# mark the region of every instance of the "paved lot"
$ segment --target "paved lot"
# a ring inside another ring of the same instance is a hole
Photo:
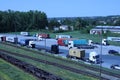
[[[86,55],[87,58],[89,54],[91,51],[94,51],[101,55],[103,56],[101,56],[103,61],[105,62],[101,64],[103,65],[102,66],[109,68],[111,68],[109,67],[113,64],[119,64],[120,66],[120,56],[116,56],[108,54],[108,51],[111,49],[113,49],[119,52],[120,54],[120,47],[116,46],[112,46],[112,45],[107,46],[95,45],[98,47],[94,49],[85,49]],[[57,40],[53,39],[44,39],[41,41],[35,41],[37,47],[49,49],[50,51],[51,47],[50,49],[51,45],[56,44],[57,44]],[[60,51],[59,49],[60,53],[60,54],[57,55],[64,57],[67,55],[69,49],[67,48],[69,47],[59,46]],[[18,40],[23,39],[32,39],[30,38],[34,39],[38,39],[35,37],[27,37],[19,35],[18,35],[4,34],[7,36],[17,36],[18,38]],[[102,49],[102,54],[101,52]]]
[[[108,51],[111,49],[113,49],[120,52],[120,47],[116,46],[110,46],[112,45],[106,46],[102,46],[102,49],[101,48],[101,45],[95,45],[98,47],[94,49],[85,49],[86,53],[86,57],[88,57],[89,53],[93,51],[95,51],[99,54],[100,54],[102,58],[102,59],[104,62],[103,61],[102,66],[109,68],[111,68],[109,67],[113,64],[119,64],[120,66],[120,56],[116,56],[108,54]],[[65,57],[67,54],[69,49],[67,48],[69,47],[59,46],[60,52],[61,53],[57,55]],[[46,48],[50,50],[50,48],[52,44],[57,44],[57,41],[54,39],[47,39],[46,41],[46,45],[47,47]],[[37,45],[41,45],[38,47],[44,47],[45,45],[45,41],[38,41]],[[102,50],[102,55],[101,53],[101,49]]]

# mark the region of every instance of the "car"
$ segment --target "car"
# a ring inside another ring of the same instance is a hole
[[[116,64],[112,65],[111,66],[112,69],[116,69],[120,70],[120,65]]]
[[[108,53],[111,54],[115,54],[115,55],[119,54],[119,52],[114,50],[109,50]]]

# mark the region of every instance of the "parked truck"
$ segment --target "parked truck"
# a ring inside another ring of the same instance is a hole
[[[74,48],[69,49],[69,52],[67,56],[65,57],[69,58],[82,59],[86,58],[85,57],[85,50],[79,49],[78,49],[74,47]]]
[[[45,33],[39,33],[35,36],[37,37],[44,38],[50,38],[50,35]]]
[[[58,40],[60,38],[72,38],[72,36],[68,35],[56,35],[56,40]]]
[[[74,38],[59,38],[57,41],[58,45],[63,46],[68,46],[68,42],[76,39]]]
[[[20,35],[25,36],[29,36],[30,35],[29,32],[20,32]]]
[[[97,63],[95,64],[100,63],[99,53],[98,55],[97,53],[93,51],[94,52],[90,52],[89,55],[89,62],[93,63]]]
[[[69,48],[69,52],[67,56],[65,57],[69,58],[73,58],[76,59],[87,62],[96,64],[100,63],[100,61],[99,54],[98,54],[95,52],[94,51],[89,53],[89,56],[87,58],[86,55],[85,50],[76,48],[75,47],[70,49]]]
[[[18,43],[18,38],[14,36],[6,36],[6,41],[9,42],[14,43]]]
[[[95,47],[93,46],[92,45],[92,40],[83,39],[79,39],[77,40],[73,40],[68,42],[68,47],[69,49],[74,47],[83,48],[90,48],[90,49]]]

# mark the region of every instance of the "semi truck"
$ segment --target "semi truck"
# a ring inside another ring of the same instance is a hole
[[[76,39],[74,38],[59,38],[57,41],[58,45],[63,46],[68,46],[68,42]]]
[[[65,57],[69,58],[72,58],[80,60],[87,62],[96,64],[100,63],[100,61],[99,54],[98,54],[95,52],[94,51],[89,53],[89,56],[87,58],[86,55],[85,50],[76,48],[75,47],[70,49],[69,48],[69,52],[67,56]]]
[[[89,48],[90,49],[95,47],[93,45],[92,47],[92,42],[93,44],[92,40],[83,39],[80,39],[76,40],[68,41],[68,47],[69,49],[74,47],[83,48]]]

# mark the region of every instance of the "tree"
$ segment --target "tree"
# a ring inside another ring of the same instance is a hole
[[[87,22],[81,19],[82,18],[77,18],[76,21],[75,25],[75,29],[79,30],[85,28],[87,26]]]
[[[0,32],[8,32],[23,31],[36,30],[41,29],[45,29],[45,28],[48,24],[47,16],[44,12],[38,11],[33,11],[31,10],[27,12],[22,12],[9,10],[7,11],[0,11]]]
[[[60,25],[60,23],[55,19],[53,19],[49,21],[48,26],[50,30],[53,30],[54,27],[59,27]]]

